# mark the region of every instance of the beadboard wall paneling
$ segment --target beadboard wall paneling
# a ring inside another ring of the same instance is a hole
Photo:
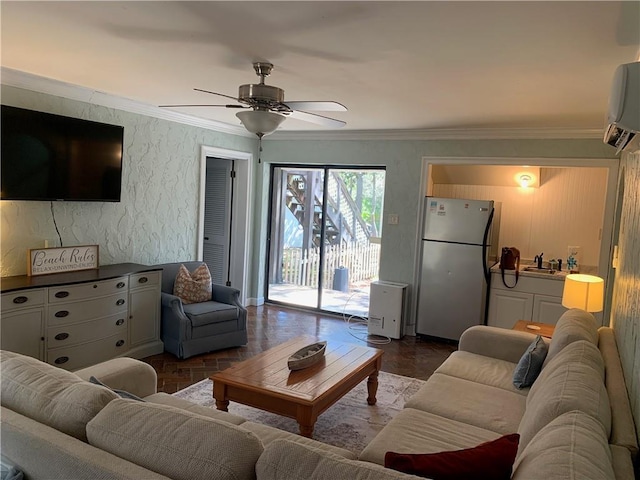
[[[256,143],[253,139],[213,131],[82,102],[62,98],[3,85],[1,91],[3,104],[79,118],[124,126],[124,147],[121,203],[83,202],[53,202],[53,212],[65,246],[88,244],[99,244],[100,265],[128,262],[151,264],[192,259],[196,258],[201,144],[254,153]],[[44,240],[59,243],[53,220],[50,202],[2,201],[0,205],[1,217],[1,251],[0,276],[26,274],[26,249],[44,247]]]
[[[601,229],[604,215],[606,188],[608,171],[604,168],[541,168],[541,186],[537,188],[529,188],[497,186],[433,184],[433,196],[490,200],[502,203],[499,246],[514,246],[520,249],[523,258],[530,259],[543,252],[545,259],[559,258],[566,259],[568,245],[578,245],[582,247],[582,265],[597,266],[599,262]]]
[[[619,264],[615,274],[611,323],[614,330],[622,361],[628,393],[632,406],[637,432],[640,437],[640,152],[632,154],[623,154],[620,174],[624,188],[624,198],[621,213],[621,222],[618,242]]]

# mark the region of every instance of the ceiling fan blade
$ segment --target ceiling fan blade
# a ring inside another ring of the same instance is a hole
[[[331,101],[287,101],[283,103],[293,110],[301,110],[305,111],[309,110],[316,111],[347,111],[348,109],[343,105],[337,102]]]
[[[288,115],[289,117],[317,124],[323,126],[331,128],[339,128],[345,126],[346,122],[339,120],[315,114],[301,111],[295,110]]]
[[[220,96],[231,99],[235,101],[240,101],[235,97],[231,96],[215,92],[197,88],[194,88],[195,91],[197,91],[206,93]]]
[[[242,109],[249,108],[251,107],[246,107],[242,105],[230,104],[175,104],[170,105],[159,105],[160,108],[183,107],[222,107],[236,109]]]

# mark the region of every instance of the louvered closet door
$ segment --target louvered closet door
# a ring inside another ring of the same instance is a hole
[[[230,234],[230,218],[232,193],[231,182],[232,160],[212,158],[207,158],[204,225],[203,259],[210,269],[213,283],[225,285],[228,277]]]

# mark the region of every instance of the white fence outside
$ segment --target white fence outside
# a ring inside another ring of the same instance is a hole
[[[345,245],[337,245],[325,246],[325,265],[323,273],[323,288],[332,288],[336,269],[341,268],[348,269],[349,284],[373,279],[377,277],[379,270],[380,244],[370,243],[366,244],[358,243],[353,243]],[[317,247],[306,251],[300,248],[285,248],[283,252],[283,260],[282,281],[285,283],[318,288],[318,275],[320,263],[320,249]]]

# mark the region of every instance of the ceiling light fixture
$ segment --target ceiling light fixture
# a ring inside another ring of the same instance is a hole
[[[259,137],[273,133],[286,118],[285,116],[274,112],[262,110],[246,110],[235,114],[240,120],[245,128],[250,132],[259,136]]]
[[[261,163],[262,141],[263,136],[274,132],[286,118],[285,116],[274,112],[259,109],[257,110],[249,110],[236,113],[236,115],[240,120],[243,125],[248,131],[257,135],[259,152],[258,157],[258,163]]]
[[[533,179],[532,179],[531,175],[525,174],[521,175],[520,175],[518,180],[521,187],[524,188],[528,188],[530,184],[531,184]]]

